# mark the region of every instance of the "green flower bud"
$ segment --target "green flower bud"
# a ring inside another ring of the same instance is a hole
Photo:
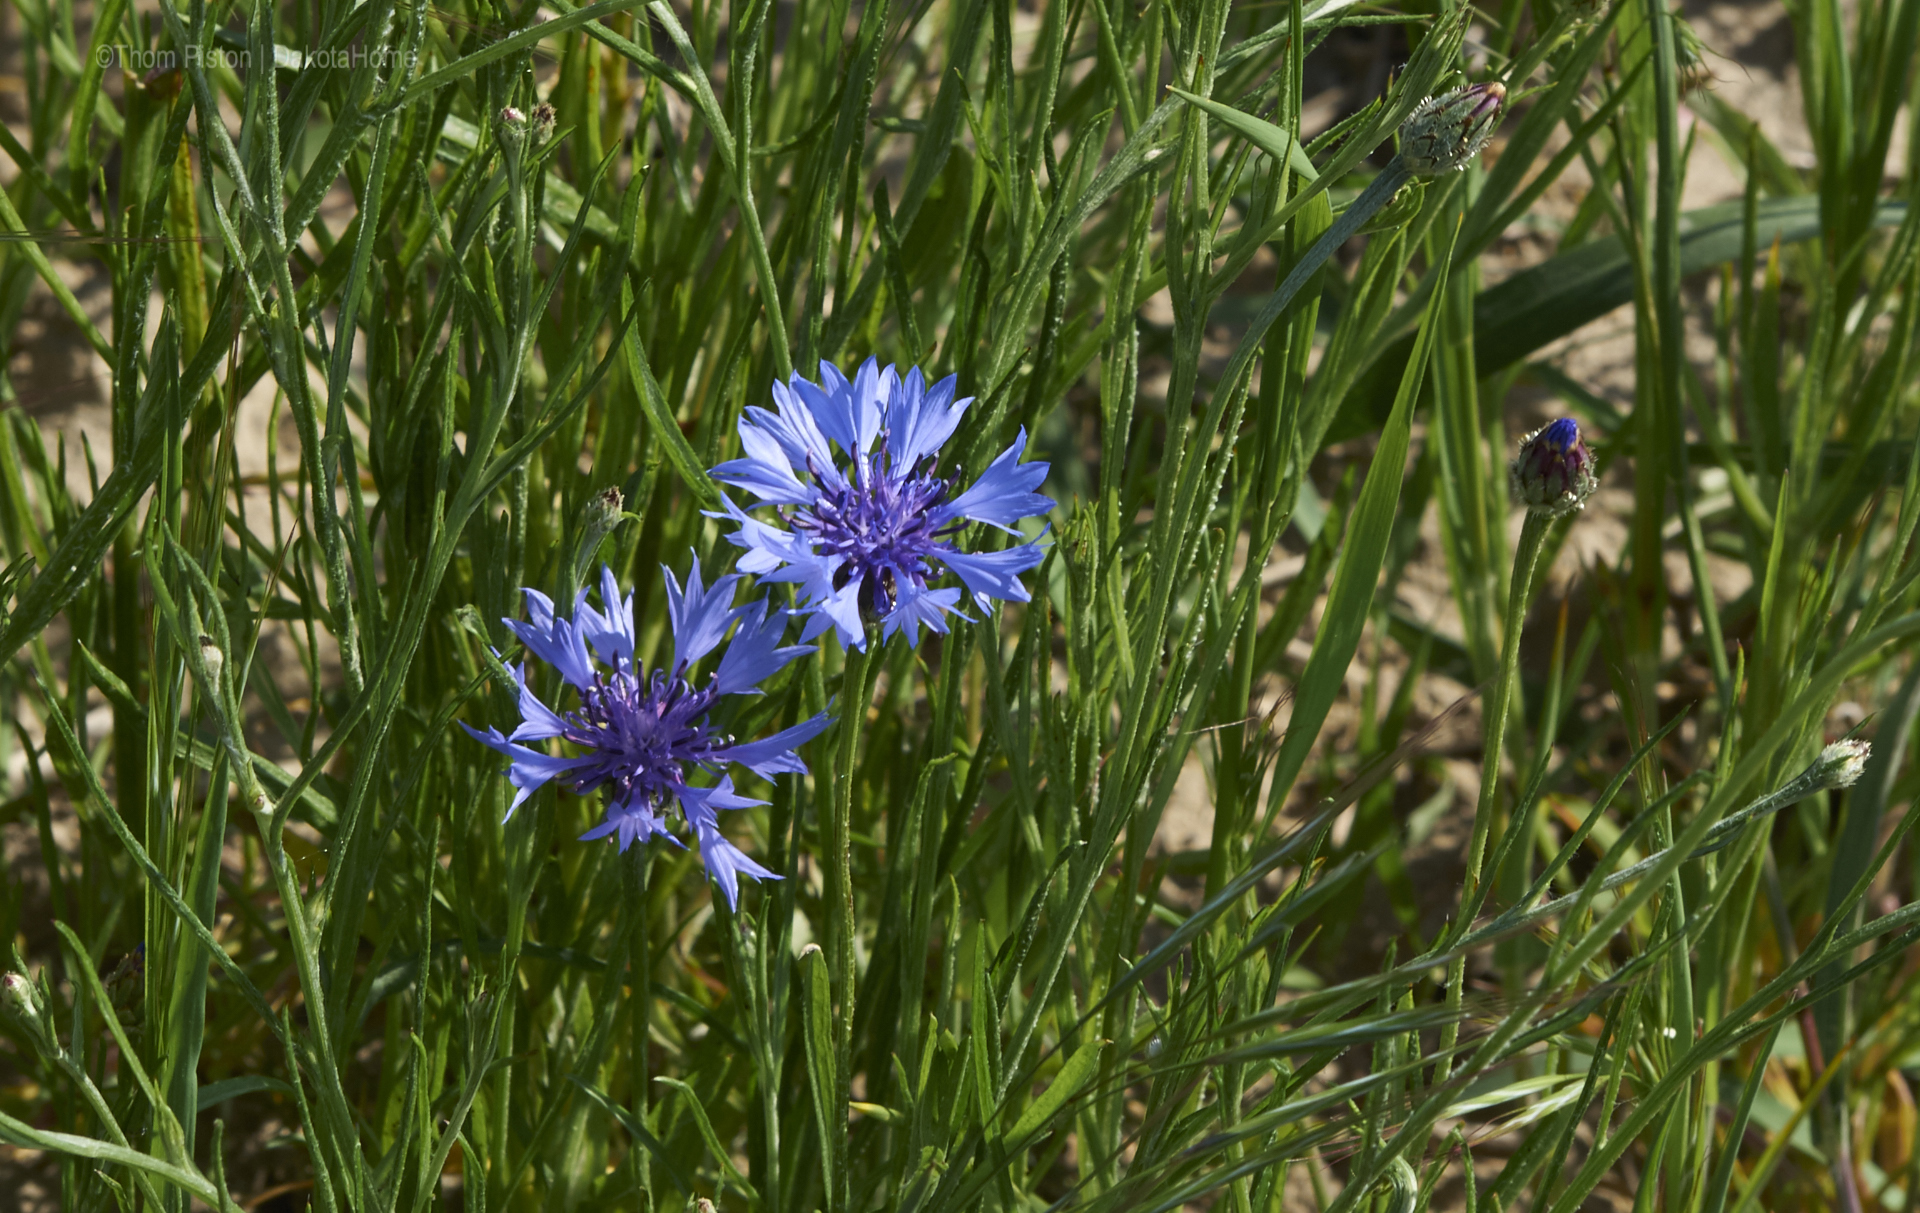
[[[1506,89],[1498,81],[1467,86],[1423,100],[1400,126],[1400,159],[1404,167],[1416,176],[1432,176],[1463,168],[1473,160],[1488,142],[1504,111]]]
[[[6,1011],[24,1025],[37,1027],[39,1015],[31,981],[19,972],[6,972],[0,979],[0,997],[3,997]]]
[[[617,526],[624,509],[624,496],[619,488],[610,486],[596,494],[588,501],[584,509],[583,528],[590,538],[589,543],[594,546]]]
[[[576,577],[585,580],[588,569],[605,538],[617,527],[624,516],[624,496],[617,487],[609,487],[597,493],[587,501],[581,512],[580,521],[581,530],[575,554]]]
[[[1827,789],[1838,789],[1848,787],[1858,782],[1864,772],[1865,763],[1871,752],[1870,743],[1857,739],[1843,739],[1825,747],[1815,761],[1810,773],[1820,786]]]
[[[199,649],[210,678],[217,688],[220,683],[224,667],[224,654],[213,637],[203,634],[199,637]]]
[[[1513,495],[1531,511],[1557,516],[1581,509],[1597,486],[1593,456],[1581,439],[1577,422],[1564,417],[1526,436],[1510,466],[1510,483]]]
[[[50,1025],[44,1013],[44,1003],[40,991],[32,980],[20,972],[10,971],[0,976],[0,1015],[13,1020],[29,1037],[40,1051],[50,1056],[57,1052],[59,1047],[50,1030]]]

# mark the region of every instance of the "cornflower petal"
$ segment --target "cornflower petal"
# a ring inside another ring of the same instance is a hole
[[[717,811],[765,805],[767,801],[744,796],[736,792],[730,776],[722,776],[712,788],[699,788],[684,784],[675,790],[675,794],[680,800],[684,810],[691,804],[696,810],[688,816],[691,823],[701,819],[717,825]]]
[[[696,826],[695,831],[704,864],[713,880],[726,896],[730,911],[737,911],[739,876],[745,876],[758,881],[783,879],[779,875],[763,867],[726,839],[715,829]]]
[[[594,655],[602,662],[611,663],[609,656],[601,647],[613,625],[609,619],[587,602],[588,589],[582,587],[576,596],[572,625]]]
[[[820,363],[822,384],[818,386],[796,375],[789,383],[794,395],[811,416],[822,435],[851,455],[856,449],[855,431],[850,398],[850,386],[839,370],[824,360]]]
[[[711,474],[715,479],[753,494],[764,504],[804,505],[812,502],[816,494],[795,476],[788,455],[776,438],[743,418],[737,428],[746,457],[723,463],[713,468]]]
[[[730,606],[739,576],[732,574],[721,577],[709,588],[703,584],[699,561],[696,555],[684,591],[667,568],[661,568],[666,578],[670,623],[675,640],[674,671],[685,671],[720,643],[737,614]]]
[[[899,380],[896,366],[889,365],[883,370],[878,367],[877,360],[871,356],[860,368],[854,381],[856,434],[862,456],[872,451],[874,442],[882,432],[889,403],[899,392]]]
[[[962,517],[1014,533],[1014,524],[1021,518],[1043,514],[1054,507],[1054,500],[1031,491],[1044,481],[1051,464],[1043,461],[1018,462],[1026,442],[1026,433],[1023,426],[1014,443],[989,465],[972,487],[936,512],[940,524]]]
[[[806,401],[795,389],[802,381],[796,373],[791,384],[773,383],[770,388],[779,412],[777,417],[756,406],[745,411],[780,442],[794,469],[808,469],[814,477],[830,487],[844,487],[844,481],[835,465],[831,444]]]
[[[566,720],[546,706],[526,684],[524,664],[510,668],[518,690],[518,706],[523,718],[521,724],[508,736],[508,740],[516,742],[547,739],[564,735],[568,727]]]
[[[591,661],[582,638],[571,624],[554,618],[552,600],[537,590],[527,589],[525,592],[530,618],[526,623],[508,618],[501,620],[534,655],[555,668],[570,685],[583,690],[592,685],[594,676]]]
[[[735,795],[730,778],[723,777],[714,788],[702,789],[683,786],[676,790],[683,814],[694,831],[708,875],[726,896],[730,910],[737,910],[738,877],[743,875],[758,880],[777,880],[782,878],[759,864],[720,834],[716,810],[746,807],[767,802]]]
[[[958,377],[951,375],[926,388],[922,372],[916,366],[908,374],[889,406],[885,442],[895,468],[909,468],[940,451],[952,435],[973,398],[953,399]]]
[[[544,784],[571,771],[590,765],[593,760],[586,758],[557,758],[525,746],[512,743],[495,728],[490,727],[483,733],[462,722],[462,727],[475,739],[512,759],[507,773],[510,784],[518,790],[503,819],[509,820],[520,805]]]
[[[860,581],[849,581],[843,588],[829,591],[825,596],[809,600],[808,609],[814,614],[801,633],[801,642],[810,642],[829,630],[835,630],[843,646],[865,650],[866,639],[859,598]],[[780,574],[773,574],[768,580],[780,579]]]
[[[1030,595],[1018,575],[1038,566],[1044,558],[1044,550],[1037,544],[1022,544],[1001,551],[968,553],[952,550],[941,551],[937,557],[961,578],[982,610],[990,610],[991,599],[1019,602],[1030,601]]]
[[[794,749],[822,732],[833,722],[833,716],[823,712],[787,729],[758,740],[727,747],[718,754],[725,761],[743,766],[765,779],[780,773],[805,773],[807,768]]]
[[[899,631],[906,631],[909,647],[917,647],[919,626],[924,625],[932,632],[943,634],[949,632],[944,617],[947,612],[957,613],[961,593],[956,588],[928,589],[909,583],[901,587],[895,608],[884,617],[882,635],[883,641]]]
[[[668,829],[665,815],[656,814],[645,801],[636,803],[629,799],[609,804],[603,823],[578,836],[580,841],[591,841],[617,834],[619,839],[619,850],[624,853],[636,842],[645,842],[657,836],[683,849],[685,845]]]
[[[761,580],[778,583],[792,583],[800,586],[803,597],[810,600],[827,598],[836,593],[836,574],[846,559],[842,556],[815,552],[812,545],[804,536],[781,532],[756,522],[753,524],[780,538],[759,551],[766,556],[776,556],[778,563],[763,573],[757,573]],[[747,561],[743,559],[739,565],[745,569]]]
[[[744,574],[758,575],[771,573],[783,564],[811,559],[812,546],[804,536],[776,528],[745,515],[731,500],[722,498],[722,512],[704,511],[708,517],[729,519],[740,524],[740,530],[727,534],[726,539],[747,552],[736,565]]]
[[[608,642],[616,655],[625,659],[630,668],[635,655],[636,635],[633,617],[633,595],[631,591],[623,597],[619,594],[618,585],[610,566],[603,564],[601,574],[601,592],[609,627]]]
[[[810,645],[778,646],[788,620],[783,612],[770,614],[765,599],[757,599],[738,611],[740,623],[715,673],[712,688],[717,695],[759,694],[758,684],[798,657],[816,651]]]
[[[551,632],[554,621],[553,602],[547,595],[537,589],[527,588],[522,591],[528,608],[529,622],[543,632]]]
[[[630,670],[634,656],[635,644],[632,617],[632,596],[621,597],[610,567],[603,565],[599,587],[605,614],[586,603],[586,590],[581,590],[576,603],[574,625],[602,662],[620,669],[622,661]]]

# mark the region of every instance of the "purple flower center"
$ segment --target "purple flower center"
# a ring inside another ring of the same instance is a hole
[[[584,795],[604,785],[612,785],[614,802],[645,799],[659,805],[683,782],[689,764],[718,770],[723,764],[715,755],[728,741],[712,731],[705,718],[718,696],[712,689],[695,689],[684,679],[656,670],[644,684],[628,673],[596,674],[594,685],[581,693],[581,708],[563,716],[568,726],[562,737],[592,754],[593,762],[572,776],[574,792]]]
[[[937,530],[933,514],[947,500],[948,482],[930,474],[932,462],[895,476],[885,455],[871,464],[862,458],[851,481],[838,491],[823,486],[812,506],[795,511],[788,521],[795,529],[808,533],[821,554],[842,561],[834,576],[835,590],[858,578],[861,583],[862,608],[883,614],[892,610],[902,581],[923,587],[930,570],[926,557],[943,547],[942,538],[961,529],[960,524]]]

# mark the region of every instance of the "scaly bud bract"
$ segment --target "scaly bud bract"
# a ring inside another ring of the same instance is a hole
[[[1504,111],[1506,89],[1498,81],[1472,85],[1430,97],[1418,105],[1400,127],[1400,159],[1406,170],[1417,176],[1432,176],[1463,168],[1481,152],[1496,128]]]

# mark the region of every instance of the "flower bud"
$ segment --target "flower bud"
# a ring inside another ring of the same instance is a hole
[[[1846,788],[1858,782],[1864,772],[1865,763],[1871,751],[1870,743],[1859,739],[1844,739],[1826,746],[1815,760],[1811,773],[1820,786],[1829,789]]]
[[[213,637],[203,634],[199,637],[199,649],[210,678],[217,688],[219,686],[224,666],[224,654]]]
[[[512,105],[508,105],[499,110],[498,119],[504,125],[516,129],[524,126],[526,119],[522,111]]]
[[[6,1011],[24,1025],[37,1026],[39,1017],[31,981],[21,973],[9,971],[0,977],[0,994],[3,998]]]
[[[1473,160],[1487,143],[1503,115],[1506,93],[1504,86],[1496,81],[1472,85],[1431,97],[1419,104],[1400,127],[1400,159],[1404,167],[1416,176],[1431,176],[1463,168]]]
[[[29,977],[17,971],[10,971],[0,976],[0,1018],[12,1019],[42,1053],[50,1056],[60,1050],[57,1040],[52,1034],[41,991]]]
[[[618,487],[607,487],[589,498],[580,514],[580,533],[575,555],[576,575],[584,580],[588,569],[605,538],[618,526],[623,517],[624,499]]]
[[[1563,417],[1526,436],[1510,466],[1510,483],[1513,494],[1531,511],[1555,517],[1580,509],[1597,486],[1593,455],[1581,439],[1577,422]]]
[[[584,509],[583,526],[592,546],[596,546],[619,523],[624,507],[624,496],[619,488],[610,486],[590,498]]]
[[[531,112],[531,127],[536,143],[543,143],[552,136],[557,122],[557,114],[554,106],[547,102],[541,102]]]

